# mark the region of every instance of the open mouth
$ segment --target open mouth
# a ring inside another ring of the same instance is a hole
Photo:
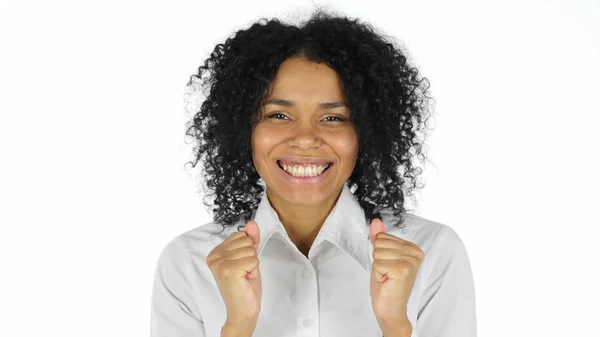
[[[304,176],[300,176],[298,177],[304,178],[308,178],[315,177],[319,176],[323,174],[330,168],[333,166],[333,162],[329,162],[325,168],[320,174],[313,176],[308,176],[310,175]],[[277,164],[282,170],[288,174],[292,175],[290,172],[286,171],[285,170],[280,161],[281,160],[277,160]]]

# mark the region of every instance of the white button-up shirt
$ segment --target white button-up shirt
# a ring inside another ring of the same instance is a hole
[[[306,258],[294,245],[264,193],[259,205],[252,216],[260,228],[260,243],[258,249],[263,290],[260,313],[253,337],[382,337],[382,332],[372,308],[370,293],[370,276],[373,259],[373,246],[369,239],[369,228],[362,208],[346,184],[334,207],[322,226]],[[382,214],[387,233],[417,244],[423,251],[425,256],[419,267],[413,289],[408,301],[407,314],[413,328],[412,337],[475,337],[477,333],[474,283],[469,259],[461,239],[451,227],[409,214],[404,215],[406,227],[402,230],[389,226],[386,220],[392,215]],[[151,337],[220,337],[222,328],[226,320],[226,307],[214,278],[205,260],[210,251],[245,224],[241,221],[219,234],[223,226],[213,222],[197,227],[174,238],[163,250],[156,266],[151,305]]]

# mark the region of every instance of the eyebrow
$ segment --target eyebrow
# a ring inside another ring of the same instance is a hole
[[[287,107],[291,107],[295,106],[295,102],[287,100],[281,99],[271,99],[266,101],[263,105],[264,106],[270,104]],[[330,109],[341,107],[348,107],[347,103],[341,102],[323,102],[318,104],[319,108]]]

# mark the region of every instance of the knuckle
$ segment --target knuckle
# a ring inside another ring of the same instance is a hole
[[[408,261],[401,260],[399,261],[398,261],[396,265],[399,272],[403,273],[405,275],[410,274],[412,271],[413,267],[412,263]]]
[[[216,256],[215,251],[217,249],[214,249],[207,255],[206,260],[207,264],[209,264],[209,265],[214,261]]]
[[[425,255],[422,249],[418,248],[417,247],[417,252],[418,260],[421,261],[424,259]]]
[[[218,260],[216,260],[212,262],[212,263],[209,267],[213,273],[214,274],[219,274],[222,268],[222,261]]]
[[[247,246],[243,248],[243,252],[245,255],[249,255],[252,256],[256,255],[256,250],[251,246]]]

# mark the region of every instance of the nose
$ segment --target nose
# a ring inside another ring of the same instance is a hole
[[[288,142],[289,146],[296,147],[303,149],[315,148],[321,146],[322,140],[316,127],[315,127],[308,122],[306,123],[297,123],[297,127],[292,130]]]

